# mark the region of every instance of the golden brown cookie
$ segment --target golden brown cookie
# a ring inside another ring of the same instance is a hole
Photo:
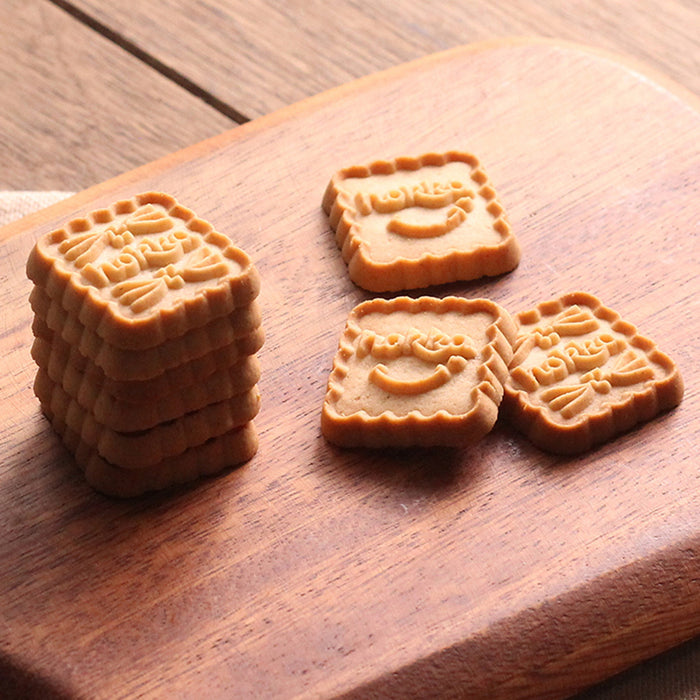
[[[250,330],[261,318],[256,302],[247,307],[235,310],[228,316],[215,317],[209,324],[193,328],[181,336],[169,339],[159,345],[140,350],[119,348],[106,341],[93,330],[83,326],[74,315],[70,314],[55,301],[51,301],[45,311],[43,305],[36,304],[35,300],[46,296],[36,286],[31,295],[35,313],[32,329],[35,336],[46,337],[48,330],[56,334],[103,370],[105,374],[113,379],[122,381],[151,379],[166,371],[229,345],[236,345],[239,357],[256,353],[264,344],[264,331],[260,325]],[[236,324],[242,317],[246,318],[240,329]]]
[[[474,442],[490,431],[496,419],[511,356],[516,327],[506,311],[491,301],[480,299],[422,297],[417,299],[400,297],[392,300],[375,299],[358,305],[350,314],[335,357],[323,406],[321,424],[323,433],[329,441],[342,446],[378,446],[441,445],[463,446]]]
[[[39,367],[33,387],[42,409],[85,472],[87,482],[107,494],[128,496],[162,488],[248,460],[257,450],[257,437],[252,422],[260,407],[260,365],[254,355],[265,341],[257,299],[261,278],[248,255],[168,194],[150,192],[95,210],[40,238],[29,255],[26,274],[35,283],[29,299],[34,312],[32,356]]]
[[[53,344],[41,338],[35,338],[32,348],[32,357],[40,368],[86,411],[92,413],[97,421],[106,427],[119,432],[143,431],[201,409],[210,404],[230,399],[254,387],[260,376],[260,365],[256,355],[247,356],[239,362],[221,370],[213,372],[201,380],[188,384],[173,382],[161,393],[157,392],[159,385],[152,382],[154,390],[137,401],[123,400],[112,394],[101,370],[93,365],[79,368],[69,360],[70,348],[62,340],[54,338]]]
[[[570,454],[583,452],[678,404],[683,395],[683,383],[678,369],[671,359],[659,350],[653,341],[638,334],[637,330],[593,295],[575,292],[541,304],[516,316],[519,328],[509,379],[506,383],[503,409],[513,423],[536,445],[553,453]]]
[[[27,276],[76,318],[108,343],[127,349],[141,349],[155,346],[251,303],[259,291],[259,275],[250,258],[226,237],[167,194],[151,191],[72,220],[64,227],[41,237],[30,253],[27,264]]]
[[[73,455],[78,466],[83,472],[88,483],[96,490],[106,495],[121,498],[131,498],[153,491],[158,491],[216,474],[249,461],[256,454],[258,447],[258,437],[253,423],[248,423],[243,426],[213,438],[176,456],[168,458],[154,466],[141,469],[121,469],[104,459],[77,434],[58,418],[47,413],[49,420],[67,448]]]
[[[54,333],[39,319],[35,319],[33,326],[36,337],[31,351],[34,361],[50,370],[55,377],[66,370],[77,371],[82,375],[84,383],[89,383],[92,388],[99,386],[103,392],[122,402],[133,403],[160,401],[170,396],[179,387],[186,387],[189,394],[191,387],[199,387],[193,391],[198,394],[202,389],[217,381],[212,375],[235,374],[236,378],[230,380],[246,383],[249,373],[259,375],[259,363],[255,355],[243,355],[235,342],[190,361],[164,371],[150,379],[142,380],[115,380],[105,375],[103,371],[74,347],[68,345],[59,335]]]
[[[351,279],[359,286],[377,292],[402,290],[502,274],[516,267],[520,258],[520,249],[494,189],[476,157],[467,153],[453,151],[441,154],[433,153],[345,168],[333,176],[324,194],[323,209],[328,214]]]
[[[96,420],[92,414],[84,409],[57,384],[50,379],[43,369],[37,372],[34,384],[34,391],[47,415],[55,417],[80,436],[84,443],[97,451],[100,456],[114,465],[124,469],[138,469],[152,467],[168,458],[173,457],[212,438],[240,427],[249,422],[257,415],[260,407],[260,394],[256,387],[225,401],[209,404],[203,408],[166,423],[160,424],[150,429],[136,432],[120,432],[107,428]]]

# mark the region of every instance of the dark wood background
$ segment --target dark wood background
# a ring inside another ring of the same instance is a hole
[[[72,3],[44,0],[4,0],[0,7],[0,190],[80,190],[309,96],[357,77],[434,52],[479,40],[516,35],[534,35],[567,39],[629,55],[648,67],[649,75],[666,75],[697,94],[700,90],[699,3],[682,0],[670,2],[513,2],[427,3],[395,2],[283,3],[164,0],[146,3],[81,0]],[[692,642],[587,693],[587,698],[655,697],[682,689],[689,696],[700,689],[700,644]]]

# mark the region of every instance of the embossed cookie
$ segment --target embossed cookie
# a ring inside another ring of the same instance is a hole
[[[249,257],[206,222],[164,193],[146,193],[70,221],[65,227],[41,237],[28,256],[27,275],[35,283],[29,299],[34,312],[32,357],[39,367],[33,387],[44,412],[85,473],[88,483],[108,494],[128,496],[181,483],[251,459],[257,448],[257,437],[252,422],[260,408],[259,380],[261,367],[254,355],[265,341],[257,298],[261,280]]]
[[[120,432],[107,428],[98,422],[90,412],[85,410],[58,385],[51,380],[46,372],[40,369],[35,377],[34,390],[46,414],[57,418],[81,437],[85,444],[95,449],[100,456],[114,465],[124,469],[137,469],[152,467],[166,459],[177,455],[210,439],[250,422],[258,413],[260,406],[260,395],[256,387],[225,401],[211,403],[203,408],[166,423],[160,424],[151,429],[137,432]]]
[[[342,446],[389,446],[432,445],[465,446],[483,437],[495,424],[515,338],[515,325],[506,311],[491,301],[479,299],[421,297],[417,299],[400,297],[392,300],[374,299],[358,305],[349,315],[330,374],[321,420],[322,432],[329,441]]]
[[[73,219],[65,227],[42,236],[30,252],[27,264],[27,276],[87,327],[116,347],[135,350],[152,347],[248,304],[258,295],[260,284],[258,272],[249,257],[226,237],[166,193],[151,192],[117,202],[107,208],[93,211],[85,217]]]
[[[419,157],[404,157],[391,161],[377,161],[369,165],[345,168],[333,176],[324,194],[323,209],[328,214],[351,279],[360,287],[377,292],[402,290],[502,274],[516,267],[520,258],[520,249],[494,189],[476,157],[463,152],[448,152],[443,154],[430,153]]]
[[[590,294],[575,292],[541,304],[517,316],[519,327],[510,376],[505,385],[503,408],[510,419],[536,445],[553,453],[571,454],[585,451],[679,403],[683,393],[683,383],[676,365],[651,340],[638,334],[636,328]]]
[[[100,336],[93,330],[82,325],[74,315],[69,313],[55,301],[51,301],[40,287],[35,287],[29,297],[35,314],[33,329],[34,335],[46,335],[46,328],[57,334],[67,343],[75,347],[114,380],[145,380],[155,377],[164,371],[196,359],[210,352],[235,343],[241,356],[253,354],[263,346],[264,332],[260,324],[260,309],[255,302],[240,309],[236,309],[227,316],[217,317],[205,325],[194,327],[181,336],[168,339],[158,345],[139,350],[116,347]]]
[[[260,377],[260,365],[256,356],[251,355],[225,369],[213,372],[204,378],[188,384],[174,382],[160,395],[156,390],[136,401],[124,401],[111,393],[104,374],[96,367],[79,369],[75,364],[70,362],[70,347],[59,339],[54,339],[53,344],[41,338],[35,338],[32,348],[32,357],[40,368],[73,399],[84,409],[93,414],[97,422],[115,431],[124,432],[142,431],[201,409],[210,404],[230,399],[253,388]]]
[[[243,426],[213,438],[176,456],[168,458],[154,466],[141,469],[121,469],[104,459],[77,434],[58,418],[48,414],[53,427],[67,448],[72,453],[79,468],[83,471],[86,481],[96,490],[106,495],[121,498],[133,498],[152,491],[158,491],[216,474],[249,461],[255,454],[258,448],[258,437],[253,423],[248,423]]]

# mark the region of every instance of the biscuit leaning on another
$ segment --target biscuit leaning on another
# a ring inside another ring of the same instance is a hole
[[[590,294],[574,292],[541,304],[516,316],[519,327],[509,379],[505,382],[504,413],[534,444],[553,453],[573,454],[585,451],[680,403],[683,393],[683,382],[678,369],[671,359],[657,348],[654,342],[638,333],[635,327]]]
[[[358,304],[350,313],[335,356],[321,415],[322,432],[329,441],[341,446],[464,446],[474,443],[490,431],[496,421],[517,328],[506,311],[491,301],[480,299],[421,297],[417,299],[400,297],[391,300],[375,299]]]

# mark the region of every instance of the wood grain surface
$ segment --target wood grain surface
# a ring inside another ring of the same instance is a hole
[[[496,37],[528,35],[567,39],[629,55],[700,94],[699,7],[695,0],[590,0],[562,3],[557,0],[474,0],[470,2],[387,0],[365,3],[343,0],[331,4],[305,0],[277,3],[261,0],[162,0],[109,2],[105,0],[6,0],[1,6],[0,123],[2,127],[0,189],[44,189],[76,191],[219,132],[236,122],[257,117],[338,84],[447,48]],[[141,99],[143,94],[156,95],[155,103]]]
[[[152,0],[147,4],[134,1],[117,3],[100,0],[61,0],[62,5],[74,7],[102,22],[227,103],[251,119],[361,76],[452,47],[500,36],[534,35],[576,41],[624,53],[659,67],[662,72],[700,93],[699,54],[688,51],[684,38],[696,45],[700,19],[697,3],[690,0],[642,3],[636,0],[569,2],[513,0],[504,4],[488,0],[411,2],[376,0],[370,3],[341,0],[334,2],[299,0],[281,3],[270,0],[204,0],[195,6],[185,0]]]
[[[0,189],[76,191],[148,162],[234,126],[233,121],[45,0],[4,0],[0,5],[0,135]]]
[[[3,230],[0,352],[5,359],[0,436],[5,456],[0,475],[0,645],[2,670],[16,679],[15,685],[71,697],[198,697],[330,696],[374,693],[378,696],[562,697],[700,633],[700,477],[698,470],[697,234],[700,116],[692,94],[668,89],[602,54],[550,42],[507,42],[456,50],[386,72],[302,102],[112,180]],[[350,283],[319,203],[333,170],[377,158],[462,147],[478,154],[502,197],[524,253],[517,270],[496,280],[448,286],[432,292],[490,297],[514,312],[574,288],[594,292],[674,356],[686,381],[686,396],[679,408],[591,453],[572,459],[551,458],[501,424],[471,451],[376,452],[333,449],[320,436],[319,416],[327,375],[346,313],[367,295]],[[90,491],[42,417],[31,391],[30,320],[24,264],[34,238],[78,212],[153,187],[169,191],[225,232],[254,257],[262,274],[265,326],[259,454],[243,468],[187,489],[129,502],[108,500]]]

